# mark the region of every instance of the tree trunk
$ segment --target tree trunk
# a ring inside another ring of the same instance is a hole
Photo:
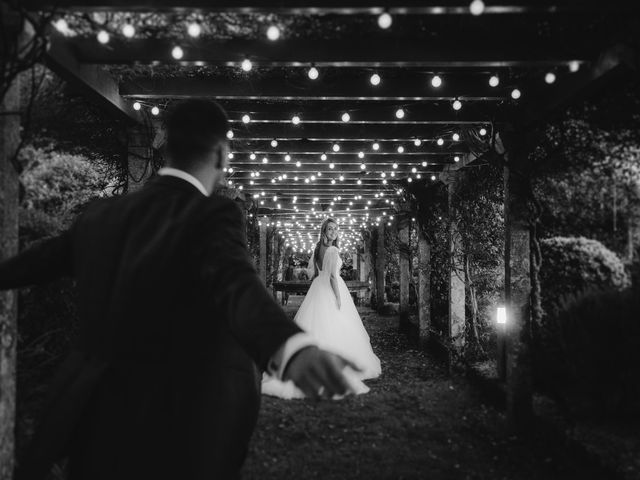
[[[265,286],[267,285],[267,225],[268,219],[265,217],[260,221],[259,226],[259,274],[262,281]]]
[[[381,222],[378,227],[378,233],[376,253],[376,306],[378,310],[383,309],[385,302],[385,269],[386,263],[385,240],[385,229],[384,222]]]
[[[431,303],[430,280],[431,274],[430,251],[430,245],[426,237],[422,233],[419,229],[418,250],[419,259],[418,274],[418,306],[419,328],[419,339],[420,345],[424,348],[429,340],[431,325]]]
[[[409,295],[410,273],[410,257],[409,234],[409,218],[404,218],[399,221],[398,230],[399,228],[399,256],[400,278],[400,295],[399,302],[400,328],[408,327],[409,318]]]

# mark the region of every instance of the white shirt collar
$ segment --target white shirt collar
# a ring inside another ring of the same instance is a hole
[[[170,167],[163,167],[156,173],[160,176],[170,176],[179,178],[186,181],[190,183],[200,191],[203,195],[207,196],[211,195],[207,191],[202,183],[194,176],[182,170]]]

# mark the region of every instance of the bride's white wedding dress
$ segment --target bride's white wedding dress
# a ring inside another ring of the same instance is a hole
[[[314,337],[320,348],[336,353],[353,362],[363,371],[357,375],[360,380],[376,378],[381,372],[380,361],[371,348],[369,337],[363,325],[346,284],[339,274],[342,263],[337,246],[331,246],[326,250],[319,275],[314,279],[296,315],[294,320],[301,328]],[[284,382],[264,374],[262,385],[262,393],[283,398],[303,398],[304,394],[290,381]],[[337,281],[342,307],[338,309],[336,298],[330,283],[331,272],[333,272]],[[360,386],[355,393],[365,393],[370,390],[361,382],[357,382]]]

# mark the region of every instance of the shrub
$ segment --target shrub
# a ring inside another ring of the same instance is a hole
[[[640,291],[636,287],[620,291],[612,290],[586,293],[564,298],[559,315],[547,318],[542,350],[537,351],[536,360],[538,382],[555,396],[572,416],[595,416],[603,418],[627,418],[640,415],[640,304]]]
[[[543,260],[540,272],[540,277],[542,292],[542,306],[548,316],[553,317],[558,315],[565,297],[574,296],[584,291],[609,289],[622,290],[630,285],[630,280],[620,259],[600,242],[582,237],[553,237],[541,241],[540,246]]]

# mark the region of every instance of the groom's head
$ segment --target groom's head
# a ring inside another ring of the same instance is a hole
[[[229,127],[227,115],[221,107],[213,101],[200,99],[192,99],[179,102],[173,105],[165,121],[166,139],[166,148],[169,158],[168,162],[170,166],[191,172],[203,169],[209,169],[213,167],[218,170],[222,170],[227,164],[228,143],[227,134]]]

